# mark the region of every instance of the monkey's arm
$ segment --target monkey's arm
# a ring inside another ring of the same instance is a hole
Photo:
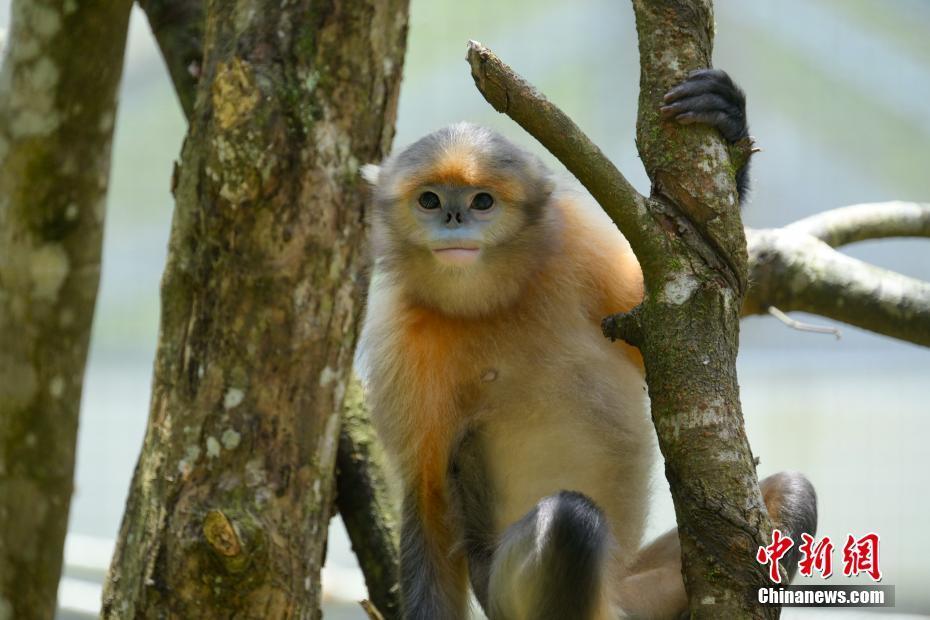
[[[683,82],[671,89],[664,97],[665,105],[660,108],[663,117],[675,120],[683,124],[704,123],[716,128],[727,142],[733,144],[749,136],[745,105],[746,101],[744,93],[733,81],[726,72],[716,69],[705,69],[692,72]],[[737,187],[741,205],[749,189],[749,158],[737,174]]]

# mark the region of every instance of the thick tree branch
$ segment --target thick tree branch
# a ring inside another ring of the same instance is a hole
[[[374,431],[357,380],[352,379],[346,394],[338,448],[336,476],[336,505],[342,517],[364,576],[372,603],[387,620],[400,617],[398,578],[398,547],[395,509],[388,488],[387,478]],[[139,0],[139,4],[146,12],[152,29],[171,74],[176,92],[189,122],[192,116],[203,46],[203,2],[199,0]]]
[[[804,311],[831,318],[878,333],[930,347],[930,284],[864,263],[834,250],[825,242],[799,231],[795,224],[782,229],[768,230],[748,230],[752,286],[743,307],[743,315],[766,313],[771,305],[783,311]],[[870,238],[868,233],[859,234],[850,228],[829,237],[835,239]],[[830,230],[842,230],[844,225],[830,217],[824,218],[826,222],[837,222],[837,227],[825,226],[815,229],[825,233]],[[886,232],[890,228],[879,225],[871,231]],[[849,209],[864,211],[860,205]],[[830,213],[842,213],[843,208]]]
[[[657,250],[659,227],[646,208],[646,199],[636,191],[617,168],[568,116],[488,49],[477,42],[470,40],[466,57],[476,86],[485,98],[497,111],[507,114],[555,156],[583,184],[626,235],[637,255],[648,255]]]
[[[796,232],[808,234],[835,248],[862,240],[896,237],[930,237],[930,204],[894,201],[892,202],[854,205],[826,211],[800,220],[785,227],[785,232]]]
[[[184,113],[189,119],[193,112],[197,83],[202,69],[203,50],[204,6],[202,0],[136,0],[146,14],[152,30],[161,51]]]
[[[99,278],[106,195],[110,167],[112,138],[131,2],[127,0],[46,1],[13,0],[11,29],[0,77],[0,618],[45,619],[54,615],[73,480],[78,421],[84,373]]]
[[[640,55],[640,89],[637,122],[637,147],[652,184],[652,203],[666,207],[670,252],[652,258],[661,268],[644,271],[643,341],[641,345],[654,422],[677,517],[682,557],[682,571],[692,618],[778,617],[779,609],[759,607],[746,594],[769,582],[764,570],[751,555],[770,540],[772,528],[758,485],[754,460],[745,432],[736,373],[740,307],[748,285],[746,241],[737,200],[734,163],[718,132],[706,126],[682,126],[662,119],[659,112],[665,93],[695,70],[711,66],[714,29],[713,6],[711,0],[633,0]]]
[[[364,574],[371,601],[385,619],[400,618],[400,592],[397,586],[399,558],[397,517],[396,510],[388,484],[380,446],[371,423],[362,387],[354,376],[346,394],[343,412],[343,422],[337,459],[337,505],[350,537],[353,549]]]
[[[202,617],[211,610],[238,617],[285,618],[319,617],[319,579],[334,490],[333,479],[341,417],[361,309],[367,236],[363,189],[357,178],[358,163],[380,159],[391,144],[407,27],[407,0],[297,3],[242,0],[236,3],[206,2],[205,55],[175,191],[177,201],[162,292],[161,324],[149,423],[104,593],[103,617]]]

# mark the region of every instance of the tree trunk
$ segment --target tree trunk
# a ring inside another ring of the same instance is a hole
[[[105,200],[110,162],[110,150],[131,0],[14,0],[7,52],[0,74],[0,345],[0,618],[51,618],[54,612],[72,489],[78,417],[84,369],[99,278]]]
[[[341,515],[366,581],[371,602],[387,620],[398,618],[400,613],[398,559],[399,555],[395,511],[389,491],[387,477],[360,385],[354,380],[347,390],[337,456],[336,482],[337,488],[336,505]],[[196,87],[203,56],[203,23],[196,18],[203,16],[203,3],[199,0],[141,0],[140,4],[146,13],[172,78],[177,96],[189,121],[192,116]]]
[[[194,109],[176,180],[176,209],[162,289],[162,318],[149,424],[104,594],[104,617],[192,617],[307,618],[320,616],[319,577],[334,492],[333,471],[339,435],[341,409],[350,377],[366,260],[363,189],[357,178],[358,165],[382,157],[392,139],[407,23],[407,0],[348,3],[245,0],[233,4],[214,0],[206,4],[204,54]]]
[[[694,70],[712,66],[713,13],[711,0],[664,0],[657,2],[634,0],[641,64],[637,146],[652,183],[650,209],[668,245],[667,251],[642,259],[645,279],[645,300],[629,319],[632,337],[643,353],[654,421],[677,516],[682,551],[683,575],[693,618],[778,617],[779,607],[758,607],[752,594],[758,586],[769,585],[765,567],[754,560],[756,549],[769,541],[772,527],[760,493],[753,456],[745,434],[736,371],[740,310],[748,285],[746,243],[735,190],[732,156],[715,130],[706,127],[681,129],[658,119],[663,94]]]

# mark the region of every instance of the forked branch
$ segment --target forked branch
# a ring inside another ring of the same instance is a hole
[[[772,305],[784,311],[806,311],[914,343],[930,346],[930,284],[863,263],[830,249],[862,240],[906,236],[930,237],[930,204],[890,202],[849,206],[808,217],[779,230],[758,231],[747,229],[752,284],[744,306],[743,315],[765,314]],[[656,222],[646,210],[645,200],[567,115],[484,46],[472,40],[468,47],[467,58],[478,90],[495,109],[511,117],[541,143],[581,181],[629,239],[638,257],[656,249]],[[619,337],[614,316],[606,328],[613,337]]]
[[[891,225],[870,216],[870,205],[858,205],[847,209],[864,228],[860,232],[838,218],[847,208],[827,212],[820,223],[817,215],[781,229],[769,230],[747,230],[749,247],[751,287],[743,306],[743,315],[764,314],[772,305],[783,311],[803,311],[827,317],[878,333],[925,346],[930,346],[930,283],[925,282],[874,266],[840,253],[818,238],[824,236],[836,245],[854,240],[892,235],[892,229],[899,233],[919,229],[920,213],[930,213],[930,208],[913,205],[906,223],[900,218]],[[817,236],[800,231],[812,230]]]
[[[767,582],[754,563],[752,550],[769,538],[772,526],[760,498],[752,456],[745,437],[735,377],[736,310],[745,290],[745,245],[742,228],[728,188],[720,184],[705,192],[707,168],[687,159],[696,139],[716,140],[715,136],[669,132],[662,140],[637,142],[653,183],[663,186],[662,196],[647,199],[637,194],[614,166],[563,112],[480,44],[470,42],[467,56],[477,87],[494,108],[508,115],[538,140],[584,184],[628,239],[644,269],[646,298],[634,312],[604,319],[604,335],[634,343],[643,354],[653,416],[678,518],[684,580],[693,617],[777,617],[778,609],[757,607],[744,594]],[[765,312],[771,307],[807,310],[920,344],[930,344],[930,285],[869,266],[829,247],[861,239],[927,233],[924,210],[898,204],[878,215],[861,207],[809,219],[781,231],[748,231],[752,288],[743,313]],[[642,65],[639,136],[648,138],[658,125],[656,97],[695,65],[710,63],[711,3],[672,2],[664,4],[635,3]],[[703,222],[702,237],[712,241],[710,257],[687,239],[688,223]],[[661,290],[680,281],[695,283],[682,298],[662,299]],[[683,219],[664,216],[666,204],[687,216]],[[719,278],[728,271],[717,267],[721,260],[731,265],[733,278]],[[727,514],[719,512],[719,498],[726,498]],[[675,222],[680,225],[659,227],[658,222]],[[726,463],[717,457],[725,445]],[[668,158],[655,156],[660,149]]]

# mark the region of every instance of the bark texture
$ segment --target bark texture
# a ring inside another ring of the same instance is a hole
[[[174,617],[319,618],[319,579],[333,497],[333,473],[343,404],[350,375],[366,262],[364,194],[356,172],[362,163],[380,159],[391,143],[407,26],[407,0],[373,1],[356,3],[250,0],[234,3],[212,0],[206,4],[203,64],[175,191],[177,203],[162,290],[162,319],[149,424],[104,594],[104,618]]]
[[[384,455],[372,424],[361,385],[357,380],[353,380],[347,393],[337,460],[337,506],[344,522],[359,564],[363,572],[371,601],[383,618],[390,620],[401,618],[399,579],[399,552],[397,503],[388,482]]]
[[[696,69],[710,67],[714,24],[711,0],[652,1],[634,0],[641,64],[637,146],[653,186],[651,210],[669,242],[669,252],[644,268],[646,295],[640,312],[632,318],[639,326],[639,347],[643,353],[654,421],[675,507],[682,549],[683,575],[693,618],[752,617],[778,617],[778,607],[758,607],[750,593],[769,582],[765,567],[754,560],[755,549],[768,543],[772,527],[759,490],[753,456],[745,434],[736,371],[740,310],[747,286],[747,250],[734,183],[735,170],[726,147],[717,133],[708,127],[685,128],[660,120],[658,112],[664,93]]]
[[[386,474],[371,421],[357,382],[353,381],[348,388],[337,456],[337,488],[336,505],[342,517],[364,576],[371,600],[369,604],[389,619],[399,617],[398,556],[397,521]],[[141,2],[173,78],[174,86],[188,120],[192,117],[196,86],[202,61],[203,5],[199,0],[145,0]]]
[[[637,345],[643,353],[654,421],[678,518],[685,583],[693,617],[777,617],[779,609],[758,607],[747,593],[768,582],[764,567],[753,560],[756,549],[768,541],[772,527],[761,498],[753,458],[745,435],[735,368],[740,310],[747,286],[747,252],[734,183],[735,169],[729,150],[711,128],[684,127],[659,119],[662,96],[693,70],[710,66],[713,31],[712,5],[709,0],[634,1],[640,48],[641,73],[637,144],[654,189],[651,198],[643,198],[627,190],[628,185],[597,149],[587,149],[585,158],[562,157],[559,149],[551,149],[597,198],[631,242],[645,273],[645,299],[632,313],[605,319],[605,333]],[[492,53],[472,44],[468,55],[477,86],[494,107],[511,115],[544,144],[567,126],[547,105],[530,105],[522,99],[540,96],[510,70],[489,72],[496,67]],[[521,110],[536,109],[538,115],[529,122],[522,120]],[[741,148],[733,159],[746,157]]]
[[[83,377],[99,277],[104,211],[110,163],[110,152],[131,0],[13,0],[7,52],[0,73],[0,614],[0,618],[53,618],[72,489],[78,419]]]

